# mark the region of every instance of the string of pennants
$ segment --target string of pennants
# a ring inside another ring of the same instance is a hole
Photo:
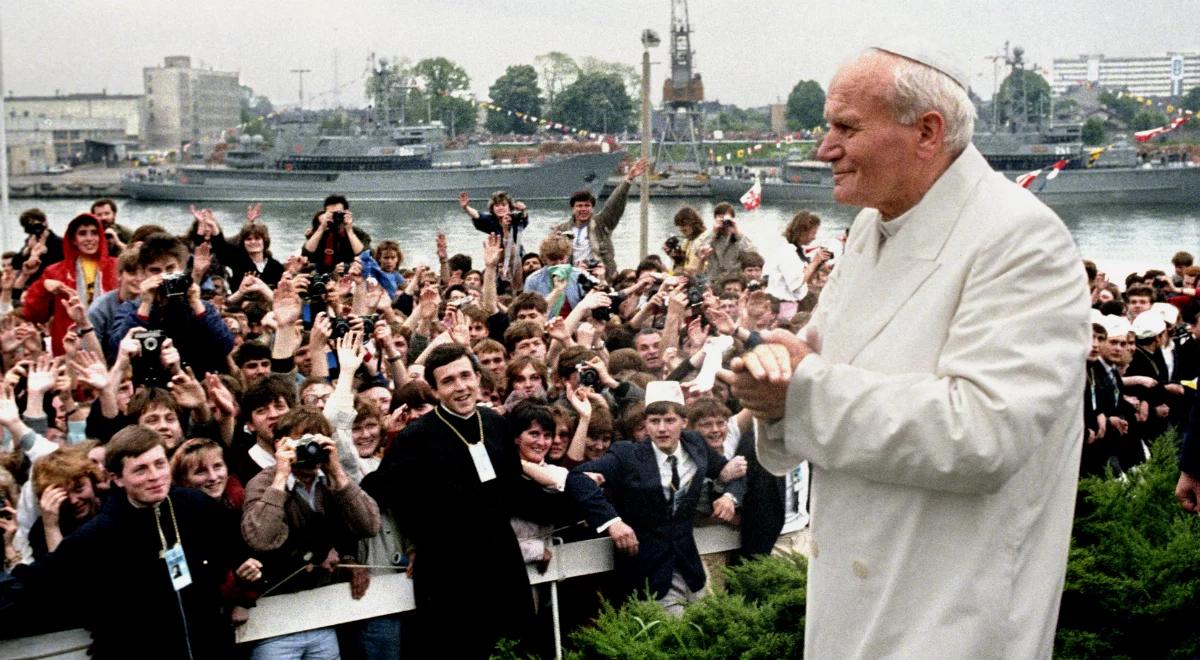
[[[561,131],[564,135],[571,134],[593,140],[603,139],[604,134],[550,120],[533,114],[503,107],[488,100],[483,101],[474,101],[475,104],[490,111],[501,113],[514,117],[527,123],[536,124],[540,129]]]

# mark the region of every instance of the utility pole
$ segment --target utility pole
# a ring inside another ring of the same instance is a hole
[[[335,108],[341,109],[339,77],[339,61],[338,50],[335,48],[333,52],[333,76],[334,102]]]
[[[299,80],[299,108],[302,113],[304,109],[304,96],[303,75],[312,71],[309,69],[293,69],[289,72],[298,74]]]
[[[4,106],[3,68],[3,56],[2,39],[0,39],[0,249],[7,250],[11,249],[9,233],[9,194],[6,122],[6,111]],[[0,20],[0,33],[2,33],[3,24]]]
[[[650,155],[650,142],[652,138],[650,111],[650,58],[649,49],[658,45],[662,41],[653,30],[647,29],[642,32],[641,40],[644,47],[642,62],[641,91],[641,143],[640,158],[649,160]],[[639,188],[640,226],[639,249],[640,260],[644,260],[648,254],[649,210],[649,178],[651,169],[648,165],[641,177]]]

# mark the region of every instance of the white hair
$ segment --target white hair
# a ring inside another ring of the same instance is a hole
[[[948,152],[956,156],[967,147],[973,136],[976,110],[965,89],[950,76],[936,69],[916,61],[877,49],[868,49],[868,54],[884,56],[894,63],[891,102],[893,117],[901,124],[912,126],[923,113],[937,111],[945,119],[944,143]]]

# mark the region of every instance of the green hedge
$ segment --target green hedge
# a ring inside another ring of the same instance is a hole
[[[1056,640],[1056,658],[1191,658],[1200,655],[1200,517],[1182,511],[1173,494],[1179,472],[1177,442],[1173,433],[1154,443],[1151,459],[1124,480],[1094,478],[1082,480]],[[689,605],[681,619],[670,618],[654,601],[630,600],[617,609],[607,603],[594,626],[572,632],[568,659],[601,658],[640,660],[754,658],[798,658],[802,656],[805,609],[805,559],[800,556],[765,558],[727,569],[727,589]]]
[[[1152,445],[1151,459],[1123,480],[1092,478],[1082,481],[1056,641],[1056,656],[1066,658],[1191,658],[1200,653],[1200,518],[1181,509],[1173,493],[1179,475],[1177,441],[1171,432]]]

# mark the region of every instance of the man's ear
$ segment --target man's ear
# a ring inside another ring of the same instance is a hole
[[[941,113],[934,111],[929,111],[919,116],[914,127],[918,130],[917,147],[917,155],[923,160],[931,160],[941,152],[944,144],[945,132],[945,120]]]

